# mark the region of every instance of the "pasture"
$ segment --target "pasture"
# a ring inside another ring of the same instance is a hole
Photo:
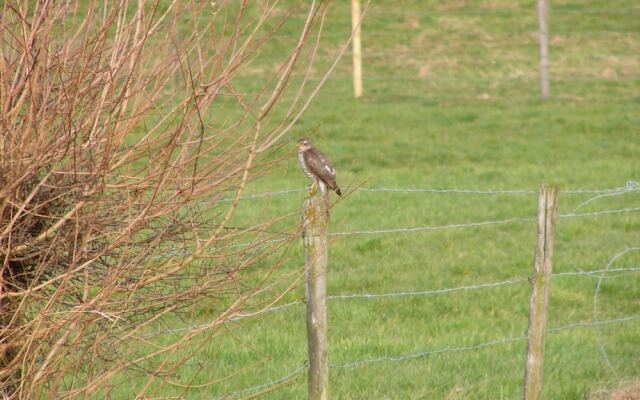
[[[620,252],[640,246],[640,215],[637,210],[592,215],[588,213],[640,207],[640,193],[632,181],[640,181],[640,10],[636,1],[554,1],[550,14],[551,99],[543,100],[539,96],[537,24],[534,1],[441,2],[408,0],[396,3],[373,2],[363,23],[364,96],[353,99],[350,54],[346,54],[275,156],[282,159],[271,172],[249,184],[247,195],[305,188],[307,180],[299,168],[294,149],[297,138],[307,136],[332,159],[340,183],[349,193],[331,209],[328,295],[412,293],[514,281],[494,286],[415,295],[335,298],[329,301],[330,394],[335,399],[513,399],[522,396],[529,287],[535,243],[536,191],[541,183],[559,184],[561,188],[554,261],[555,276],[552,281],[548,327],[556,328],[599,321],[640,316],[640,275],[633,271],[611,272],[600,281],[601,273],[577,274],[582,271],[640,267],[640,251]],[[284,263],[269,276],[270,282],[281,282],[263,297],[265,302],[290,285],[294,286],[276,305],[297,302],[284,309],[229,323],[211,339],[202,342],[193,357],[174,374],[187,380],[190,388],[167,384],[171,377],[157,377],[147,395],[162,398],[214,399],[253,386],[257,389],[237,393],[239,398],[266,391],[264,399],[305,399],[306,376],[299,371],[307,357],[301,239],[292,239],[262,265],[265,270],[284,254]],[[640,376],[640,319],[593,326],[576,326],[547,333],[544,394],[547,399],[582,399]],[[331,3],[313,76],[317,83],[348,37],[351,24],[348,4]],[[232,224],[243,226],[243,221],[298,212],[307,193],[303,191],[244,199]],[[299,21],[294,15],[254,62],[243,89],[251,90],[262,71],[277,68],[281,52],[293,45]],[[220,303],[213,300],[151,329],[150,346],[184,333],[178,329],[214,319]],[[114,378],[113,398],[130,398],[148,379],[143,372]],[[406,191],[406,189],[473,189],[469,192]],[[283,229],[300,224],[297,214],[282,220]],[[399,189],[395,191],[348,191],[356,187]],[[628,188],[614,193],[588,190]],[[505,223],[451,227],[490,221]],[[238,375],[217,382],[237,369]]]

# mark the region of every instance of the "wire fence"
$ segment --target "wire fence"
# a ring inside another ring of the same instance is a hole
[[[551,275],[557,278],[580,276],[599,280],[593,299],[594,315],[591,321],[578,321],[546,329],[549,334],[579,328],[598,328],[606,325],[636,321],[640,320],[640,315],[630,315],[604,320],[599,319],[597,313],[597,298],[601,282],[606,279],[618,277],[622,274],[640,273],[640,266],[613,267],[613,262],[623,255],[640,249],[633,248],[624,250],[614,256],[605,268],[589,269],[574,268],[574,270],[556,272]],[[389,292],[357,293],[343,293],[330,295],[326,298],[330,303],[444,295],[461,292],[492,289],[522,284],[530,281],[530,276],[517,276],[506,279],[491,282],[418,290]],[[502,337],[482,342],[447,346],[399,355],[390,354],[377,357],[330,364],[328,368],[336,370],[352,369],[376,363],[408,361],[438,354],[472,351],[509,343],[527,341],[527,335]],[[611,208],[588,212],[576,212],[579,208],[602,198],[640,192],[640,182],[630,181],[623,186],[608,188],[579,188],[565,190],[561,193],[572,195],[589,195],[588,199],[579,204],[573,211],[558,214],[558,218],[583,218],[640,211],[640,207]],[[438,231],[452,229],[476,228],[485,226],[535,222],[535,217],[514,217],[501,220],[490,220],[456,224],[393,228],[389,229],[343,231],[329,233],[329,236],[339,237],[365,235],[415,233],[425,231]],[[539,193],[535,190],[525,189],[406,188],[356,188],[349,190],[354,193],[371,194],[383,193],[394,194],[432,194],[533,196]],[[298,377],[307,371],[309,362],[305,362],[282,376],[259,385],[248,387],[217,398],[229,399],[280,387],[292,382]],[[301,299],[265,308],[259,312],[252,312],[245,315],[238,313],[229,319],[227,323],[237,323],[245,319],[286,311],[305,304]],[[196,330],[211,326],[210,321],[200,324],[193,324],[150,333],[145,338]],[[305,192],[307,189],[288,189],[273,192],[257,193],[241,197],[242,201],[281,196]],[[605,349],[601,346],[605,360],[612,367]],[[289,240],[289,237],[267,241],[273,242]]]
[[[500,52],[511,49],[521,55],[525,46],[528,54],[538,54],[538,39],[531,33],[537,33],[535,14],[530,10],[512,8],[427,10],[405,12],[400,9],[381,8],[374,4],[368,11],[368,18],[395,23],[394,29],[368,31],[364,24],[365,49],[362,56],[373,67],[365,72],[364,81],[379,82],[402,86],[419,82],[445,84],[460,81],[460,76],[422,74],[416,65],[411,65],[416,71],[394,72],[387,75],[379,68],[388,60],[394,60],[385,67],[394,68],[393,62],[402,62],[410,59],[418,62],[427,55],[422,43],[410,42],[403,39],[421,35],[420,23],[427,17],[490,17],[489,22],[507,16],[529,16],[528,20],[520,23],[517,33],[522,40],[496,34],[486,40],[480,39],[480,46]],[[598,319],[598,297],[603,280],[640,272],[639,266],[613,266],[613,262],[621,255],[637,249],[625,249],[614,256],[605,268],[565,270],[553,273],[552,278],[582,277],[598,281],[592,299],[593,314],[591,320],[581,320],[547,328],[546,332],[551,334],[579,329],[593,329],[598,333],[601,352],[608,367],[616,374],[602,343],[600,327],[640,321],[640,313],[605,319]],[[461,292],[490,290],[524,284],[530,282],[530,276],[513,276],[505,279],[447,287],[425,288],[387,292],[338,293],[327,296],[328,303],[371,302],[407,298],[448,295]],[[342,361],[328,365],[331,370],[347,370],[374,364],[404,362],[441,354],[470,352],[507,344],[525,342],[528,338],[526,334],[505,336],[471,343],[456,343],[405,354],[386,354],[376,357]],[[552,7],[550,13],[555,19],[551,28],[552,35],[568,36],[585,33],[600,40],[635,32],[625,26],[585,27],[578,29],[568,23],[575,16],[589,15],[607,18],[613,15],[640,14],[639,7],[573,8]],[[520,215],[489,219],[416,226],[380,227],[329,232],[329,236],[339,239],[357,236],[396,235],[532,223],[536,221],[535,216]],[[572,188],[561,191],[561,195],[584,196],[588,198],[569,211],[558,214],[559,219],[589,218],[639,212],[640,207],[609,207],[591,211],[581,211],[584,207],[604,198],[640,192],[640,182],[630,181],[623,186],[606,188]],[[412,194],[502,196],[537,196],[539,191],[527,188],[506,189],[500,188],[422,188],[360,187],[343,190],[354,195],[397,194]],[[608,63],[607,68],[611,67],[608,52],[602,58],[586,55],[580,58],[582,64],[568,64],[554,70],[553,82],[602,82],[617,81],[626,85],[638,79],[637,71],[604,75],[588,64],[593,59]],[[475,70],[473,76],[463,76],[465,84],[481,83],[502,84],[506,82],[532,81],[538,79],[537,66],[533,64],[528,75],[515,75],[491,70],[484,74]],[[284,375],[261,384],[229,393],[219,398],[233,398],[275,388],[292,382],[307,371],[309,362],[305,361]],[[307,190],[295,188],[242,196],[241,200],[268,199],[303,193]],[[302,306],[306,302],[297,300],[264,309],[259,315],[284,312]],[[350,30],[344,32],[322,33],[322,38],[344,40],[349,37]],[[176,328],[155,334],[173,333],[207,326],[203,324]],[[368,47],[391,37],[396,46],[387,48]],[[341,83],[354,79],[343,74],[330,78]],[[237,315],[230,319],[235,323],[256,315]],[[266,240],[268,244],[294,239],[286,237]],[[560,50],[572,44],[559,42],[552,45]],[[407,30],[395,25],[409,21]],[[237,244],[233,246],[251,246],[252,242]],[[445,94],[437,94],[437,99],[449,98]],[[466,67],[475,66],[473,58]],[[417,19],[413,26],[408,19]]]
[[[627,38],[638,31],[633,24],[612,24],[610,19],[640,15],[640,8],[630,4],[612,4],[607,7],[571,6],[554,3],[546,9],[551,19],[543,46],[534,6],[529,7],[509,6],[489,7],[464,5],[440,7],[431,6],[397,9],[374,3],[368,4],[358,37],[363,36],[362,51],[343,53],[347,57],[353,57],[363,68],[355,84],[371,94],[378,90],[393,90],[394,85],[405,93],[408,85],[432,85],[429,89],[443,85],[436,95],[422,98],[468,102],[504,99],[526,101],[539,97],[529,95],[539,78],[538,61],[539,47],[550,48],[552,67],[544,73],[554,84],[554,97],[560,99],[563,93],[575,92],[575,84],[609,85],[617,81],[621,91],[637,82],[640,77],[637,73],[636,62],[627,58],[634,50]],[[336,44],[346,42],[351,37],[351,26],[346,24],[349,15],[344,8],[338,7],[329,12],[331,20],[335,20],[340,27],[329,32],[321,32],[321,36],[329,45],[320,53],[319,62],[337,55]],[[345,61],[340,75],[334,74],[330,80],[341,84],[355,79]],[[448,91],[448,82],[454,85],[464,84],[465,90],[475,83],[479,92],[476,96],[469,96],[469,90]],[[513,81],[520,82],[514,94],[506,95],[495,89],[515,85]],[[491,57],[478,56],[475,51],[481,47],[485,53],[495,52]],[[473,35],[460,34],[469,30],[455,27],[463,23],[472,29]],[[277,40],[295,40],[285,34],[277,36]],[[458,40],[441,40],[444,32]],[[593,46],[583,46],[584,39],[594,42]],[[458,51],[467,46],[468,51]]]
[[[396,356],[386,356],[349,362],[341,364],[329,364],[329,369],[352,369],[371,364],[386,362],[402,362],[444,353],[455,353],[482,349],[498,345],[526,341],[527,335],[519,335],[521,336],[506,337],[469,345],[457,346],[450,346],[422,351],[420,352]],[[256,386],[249,387],[214,398],[217,399],[230,399],[244,394],[258,391],[266,388],[275,387],[300,375],[307,371],[308,365],[307,360],[301,366],[288,373],[281,377]],[[580,328],[590,328],[619,323],[636,321],[640,320],[640,315],[631,315],[623,317],[598,321],[581,321],[547,329],[546,333],[553,333]]]

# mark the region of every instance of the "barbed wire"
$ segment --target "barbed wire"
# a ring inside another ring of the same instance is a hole
[[[529,281],[531,277],[522,277],[489,283],[485,283],[473,285],[465,285],[456,287],[436,289],[420,291],[395,292],[387,293],[361,293],[333,295],[327,296],[327,300],[371,299],[381,298],[419,296],[432,295],[463,291],[497,287],[511,285]],[[565,276],[590,276],[596,278],[600,277],[595,275],[596,273],[609,272],[636,272],[640,271],[640,267],[623,267],[611,269],[583,270],[554,273],[551,275],[560,277]]]
[[[622,317],[608,320],[592,321],[577,322],[564,325],[558,327],[550,328],[545,331],[549,332],[556,332],[570,329],[586,327],[597,327],[616,323],[633,321],[640,320],[640,315],[632,315],[630,316]]]
[[[385,82],[401,82],[405,81],[411,83],[417,82],[430,83],[441,83],[446,82],[459,83],[461,78],[457,78],[439,77],[420,77],[416,71],[415,76],[405,76],[401,77],[395,76],[363,76],[363,82],[372,82],[376,81]],[[581,76],[573,74],[569,76],[562,76],[558,73],[554,77],[554,82],[599,82],[622,81],[635,81],[640,79],[640,75],[610,76],[612,77],[589,76]],[[535,81],[540,77],[529,76],[503,77],[492,78],[490,77],[479,79],[470,79],[464,78],[465,82],[482,83],[516,82]],[[352,81],[354,77],[341,77],[337,76],[330,79],[334,81]],[[314,81],[314,78],[309,79]],[[389,55],[390,58],[394,56]]]
[[[405,192],[409,193],[414,192],[441,193],[476,194],[525,194],[529,195],[538,194],[539,190],[525,189],[476,189],[454,188],[391,188],[383,187],[381,188],[357,188],[353,191],[372,192]],[[629,181],[624,187],[604,188],[593,188],[561,189],[560,192],[564,194],[607,193],[614,193],[613,194],[629,192],[640,191],[640,183],[633,181]]]
[[[365,49],[360,55],[363,60],[368,60],[369,64],[375,66],[379,59],[393,59],[399,61],[408,59],[417,60],[423,59],[430,60],[434,57],[427,49],[414,40],[422,37],[416,32],[408,32],[403,42],[397,47],[377,47],[373,46]],[[487,52],[498,51],[509,53],[531,53],[538,49],[539,43],[537,39],[530,38],[528,34],[523,40],[505,39],[489,39],[478,42],[474,46],[484,48]],[[577,71],[588,72],[594,66],[585,61],[599,60],[604,62],[603,56],[599,54],[585,54],[580,63],[571,65]],[[285,59],[285,55],[259,55],[253,63],[278,63]],[[472,81],[480,82],[485,81],[496,81],[498,76],[487,76],[477,75],[475,76],[465,77],[465,82]],[[516,79],[521,80],[536,79],[535,75],[504,76],[500,76],[501,79]],[[371,75],[371,69],[363,77],[363,79],[383,79],[378,75]],[[398,80],[411,79],[411,77],[398,77],[394,75],[385,77],[391,80]],[[579,80],[587,76],[572,75],[564,79],[573,80]],[[455,80],[454,76],[439,76],[437,80]],[[343,53],[343,57],[353,57],[353,52],[347,51]],[[353,77],[334,77],[330,79],[353,79]],[[326,60],[330,59],[334,54],[330,49]],[[304,76],[317,79],[313,76],[309,76],[296,73],[296,77]],[[561,72],[567,73],[567,69],[562,69],[555,72]],[[466,65],[472,65],[473,61],[468,61]],[[617,66],[626,64],[613,64]],[[560,73],[557,77],[564,76]]]
[[[591,212],[577,213],[573,212],[558,214],[558,218],[572,218],[587,217],[604,215],[609,214],[632,212],[640,211],[640,207],[633,207],[627,208],[605,210]]]
[[[461,188],[406,188],[376,187],[370,188],[356,187],[354,188],[348,187],[341,188],[346,192],[387,193],[422,193],[445,194],[461,194],[506,195],[510,194],[517,195],[534,195],[539,193],[539,190],[529,189],[501,189],[503,188],[491,189]],[[640,192],[640,182],[634,181],[627,181],[624,186],[609,188],[591,188],[561,189],[559,193],[566,194],[599,194],[599,195],[584,202],[581,206],[585,205],[592,201],[601,197],[614,196],[627,193],[636,192]],[[242,196],[238,200],[246,200],[257,199],[267,197],[275,197],[295,193],[307,192],[308,188],[296,188],[294,189],[286,189],[269,192],[263,192]],[[224,203],[233,201],[235,197],[227,197],[220,199],[204,200],[200,203]]]
[[[287,189],[278,191],[270,192],[258,193],[251,195],[241,196],[239,200],[245,200],[261,198],[268,197],[272,197],[284,195],[293,193],[297,193],[306,191],[308,189]],[[223,203],[230,202],[234,200],[233,198],[225,198],[217,201]]]
[[[398,40],[414,38],[414,37],[429,35],[432,33],[420,27],[402,27],[397,25],[390,29],[381,29],[377,27],[370,29],[365,25],[361,31],[361,35],[367,45],[367,39],[375,39],[380,38],[388,40],[390,38],[396,39],[390,42],[370,41],[375,45],[392,45],[397,44]],[[516,45],[534,43],[539,43],[530,33],[537,33],[539,28],[536,21],[533,19],[529,25],[523,25],[519,26],[515,29],[506,30],[501,34],[496,35],[489,38],[477,38],[477,40],[482,40],[482,43],[494,43],[505,46],[509,43]],[[622,34],[633,33],[633,30],[623,28],[609,29],[597,29],[577,30],[572,27],[563,30],[562,24],[555,24],[554,34],[596,34],[595,37],[598,38],[597,34],[619,33]],[[320,36],[321,44],[323,39],[330,43],[332,46],[336,44],[335,41],[347,41],[352,30],[347,29],[332,32],[323,31]],[[287,33],[279,34],[276,33],[271,37],[280,44],[295,43],[295,37]],[[347,50],[343,55],[352,55],[352,50]],[[367,50],[372,47],[365,46],[363,54],[364,56]],[[523,35],[518,37],[514,35]]]
[[[515,278],[517,279],[506,280],[497,282],[463,286],[431,290],[403,292],[387,293],[377,293],[373,294],[367,293],[345,294],[339,295],[332,295],[327,297],[328,300],[368,299],[395,297],[400,297],[417,296],[432,295],[471,290],[496,287],[510,285],[528,281],[528,278]]]
[[[424,101],[430,101],[437,102],[441,105],[451,105],[455,106],[459,105],[478,104],[482,103],[485,104],[507,102],[512,106],[516,104],[527,105],[533,102],[540,100],[540,95],[532,92],[528,86],[526,91],[516,96],[506,93],[496,92],[491,88],[487,88],[485,92],[479,92],[475,93],[463,91],[466,94],[458,94],[454,93],[448,94],[426,94],[420,98]],[[585,102],[589,102],[589,104],[610,104],[610,101],[601,96],[575,96],[569,93],[563,94],[561,93],[553,97],[553,101],[557,101],[561,102],[568,101],[574,101],[578,103]],[[626,96],[617,95],[615,100],[619,103],[631,103],[637,100],[637,96],[632,95]],[[345,90],[349,87],[344,84],[343,89]],[[331,83],[331,79],[327,83]]]
[[[396,362],[409,360],[435,354],[454,352],[459,352],[479,349],[495,345],[517,341],[525,340],[527,336],[519,336],[515,337],[503,338],[477,344],[457,347],[447,347],[436,349],[400,356],[384,356],[376,358],[356,361],[343,364],[330,364],[328,367],[338,369],[345,369],[356,368],[367,364],[383,362]]]
[[[577,269],[579,270],[573,272],[571,271],[562,272],[554,273],[551,275],[560,277],[565,276],[577,276],[575,275],[589,276],[600,280],[600,276],[594,274],[596,274],[605,272],[609,273],[632,272],[636,272],[640,271],[640,267],[622,267],[620,268],[601,269],[593,270],[583,270]],[[615,278],[615,276],[611,278]]]
[[[578,189],[560,190],[560,193],[570,193],[574,194],[585,193],[589,193],[594,194],[599,193],[632,192],[640,191],[640,182],[631,180],[626,182],[624,186],[615,188],[601,189],[586,189],[580,188]]]
[[[573,212],[576,212],[581,208],[595,201],[605,198],[622,195],[626,193],[640,191],[640,183],[635,181],[628,181],[623,189],[619,191],[606,193],[599,193],[592,197],[582,202],[573,209]]]
[[[435,354],[455,352],[460,352],[479,349],[505,343],[527,340],[527,335],[520,335],[522,336],[507,337],[493,340],[476,344],[456,347],[446,347],[409,354],[401,356],[384,356],[376,358],[356,361],[343,364],[330,364],[330,368],[336,368],[343,369],[356,368],[363,365],[382,362],[396,362],[409,360]],[[640,320],[640,315],[632,315],[630,316],[593,322],[590,321],[578,322],[547,329],[546,332],[557,332],[576,328],[587,327],[592,327],[612,324],[616,323]]]
[[[299,301],[294,301],[277,306],[273,306],[266,309],[262,312],[260,314],[270,313],[274,312],[278,312],[288,308],[295,305],[304,304],[305,302],[298,300]],[[245,318],[251,317],[253,315],[239,315],[230,319],[231,322],[235,322]]]
[[[333,295],[327,296],[327,300],[371,299],[381,298],[396,297],[435,295],[460,291],[464,291],[504,286],[516,284],[529,281],[531,277],[521,277],[489,283],[485,283],[473,285],[464,285],[455,287],[435,289],[420,291],[397,292],[385,293],[361,293]],[[593,275],[597,273],[607,272],[611,273],[616,272],[636,272],[640,271],[640,267],[623,267],[611,269],[583,270],[554,273],[551,275],[560,277],[565,276],[586,276],[597,277]]]
[[[370,188],[351,188],[345,187],[345,192],[386,193],[422,193],[445,194],[467,194],[490,195],[535,195],[539,193],[538,190],[526,189],[501,189],[503,188],[491,189],[459,188],[392,188],[388,187]],[[561,194],[600,194],[604,196],[622,194],[632,192],[640,192],[640,182],[632,181],[628,181],[625,186],[609,188],[591,188],[563,189],[559,190]],[[270,192],[257,193],[240,197],[240,200],[246,200],[280,196],[308,191],[306,188],[296,188],[292,189],[286,189]],[[226,198],[215,201],[218,202],[230,202],[234,198]],[[211,202],[211,200],[206,200],[203,202]]]
[[[535,16],[535,9],[530,9],[501,8],[483,9],[469,9],[461,8],[445,10],[437,10],[421,9],[404,12],[402,11],[389,11],[386,9],[382,12],[376,12],[377,8],[374,4],[367,13],[370,18],[379,17],[388,17],[392,18],[403,17],[456,16],[496,16],[501,17],[506,14],[523,15],[530,15]],[[575,8],[577,9],[551,7],[550,14],[565,14],[569,15],[582,14],[599,14],[603,15],[640,13],[640,8],[634,7],[606,8]],[[307,17],[305,14],[293,14],[292,17],[299,18]],[[345,10],[342,15],[350,15]]]
[[[256,314],[246,315],[236,315],[228,319],[223,323],[232,323],[237,322],[243,319],[266,314],[282,311],[296,305],[303,304],[305,303],[299,300],[298,301],[294,301],[280,305],[269,307]],[[211,325],[211,321],[206,323],[189,325],[151,333],[139,336],[142,338],[149,338],[167,334],[171,334],[204,328]]]
[[[213,398],[217,400],[230,399],[243,394],[256,391],[270,387],[272,387],[287,381],[297,376],[303,372],[308,368],[308,361],[305,361],[303,364],[291,372],[279,378],[269,382],[255,386],[250,387],[246,388],[230,393],[215,398]]]
[[[421,98],[425,101],[445,102],[456,105],[463,105],[472,102],[496,102],[507,101],[511,104],[529,104],[529,102],[539,100],[539,95],[530,90],[531,84],[535,83],[534,78],[521,79],[516,77],[512,78],[500,76],[493,79],[486,79],[478,80],[463,74],[457,77],[458,81],[471,81],[471,85],[463,85],[464,88],[472,88],[477,91],[459,90],[442,93],[425,94]],[[415,76],[407,77],[380,76],[376,77],[363,76],[363,81],[368,81],[372,84],[383,86],[403,84],[409,85],[414,84],[428,85],[441,88],[460,88],[460,85],[455,85],[455,79],[440,76],[432,77],[418,77],[418,71],[414,71]],[[589,76],[579,77],[576,72],[566,71],[567,77],[555,75],[554,82],[561,83],[575,82],[618,83],[634,82],[639,79],[638,75],[611,77]],[[594,96],[574,96],[569,93],[560,93],[554,97],[554,101],[571,101],[580,102],[587,101],[591,103],[607,103],[606,99]],[[334,75],[325,84],[334,84],[345,90],[349,87],[353,78],[349,76],[338,76]],[[520,89],[517,97],[507,93],[497,91],[493,84],[504,87],[508,85],[518,85],[511,87]],[[619,95],[615,98],[620,102],[636,101],[637,97],[632,95],[625,96]],[[292,76],[292,79],[305,79],[312,82],[321,80],[323,78],[301,76]],[[483,65],[476,65],[471,71],[478,75],[478,68]]]
[[[404,228],[378,229],[379,230],[358,230],[354,231],[332,232],[328,233],[328,236],[342,236],[365,235],[371,235],[393,233],[408,233],[424,231],[433,231],[464,228],[470,228],[491,225],[501,225],[519,222],[528,222],[535,221],[535,218],[528,217],[528,218],[518,218],[512,218],[501,220],[493,220],[467,223],[427,226],[423,226]]]
[[[396,193],[426,193],[443,194],[447,193],[468,194],[524,194],[528,195],[533,194],[537,194],[538,192],[534,190],[520,189],[469,189],[447,188],[392,188],[383,187],[379,188],[356,188],[352,191],[359,192],[368,192],[375,193],[379,192]]]
[[[327,235],[332,236],[343,236],[366,235],[372,235],[394,233],[408,233],[424,231],[433,231],[466,228],[471,228],[492,225],[501,225],[524,222],[534,222],[536,219],[532,217],[517,217],[501,220],[493,220],[467,223],[427,226],[410,227],[370,230],[361,230],[337,232],[332,232]],[[558,218],[579,218],[630,212],[640,211],[640,207],[614,209],[580,213],[571,212],[558,214]]]

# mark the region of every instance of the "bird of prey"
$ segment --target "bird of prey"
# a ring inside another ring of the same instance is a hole
[[[335,191],[340,197],[342,193],[336,181],[336,172],[327,157],[314,146],[309,139],[303,138],[298,141],[297,145],[299,161],[303,171],[309,178],[313,184],[317,183],[323,195],[327,193],[327,188]]]

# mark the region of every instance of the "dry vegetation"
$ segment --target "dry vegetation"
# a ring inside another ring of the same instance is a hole
[[[606,390],[598,391],[592,398],[595,400],[640,400],[640,383],[634,382],[619,387],[615,389],[611,390]]]
[[[299,23],[298,43],[284,54],[279,68],[254,92],[241,92],[235,84],[263,47],[291,15],[266,5],[230,2],[175,2],[150,4],[121,2],[43,2],[5,2],[0,16],[2,52],[0,59],[0,254],[2,261],[0,280],[0,398],[72,398],[89,395],[108,396],[112,379],[123,371],[141,370],[150,377],[137,395],[143,396],[156,377],[171,385],[188,388],[190,376],[177,383],[164,378],[182,364],[231,317],[245,311],[250,298],[270,288],[263,279],[279,262],[275,261],[255,276],[242,273],[288,242],[268,243],[270,227],[279,220],[265,217],[248,226],[229,226],[246,184],[266,172],[275,160],[269,155],[306,107],[305,78],[294,87],[288,85],[292,71],[310,68],[326,4],[313,2],[303,6],[308,16]],[[220,303],[216,320],[160,345],[148,339],[149,326],[206,298]],[[284,92],[294,92],[285,106],[280,104]],[[208,207],[198,206],[205,199]]]

